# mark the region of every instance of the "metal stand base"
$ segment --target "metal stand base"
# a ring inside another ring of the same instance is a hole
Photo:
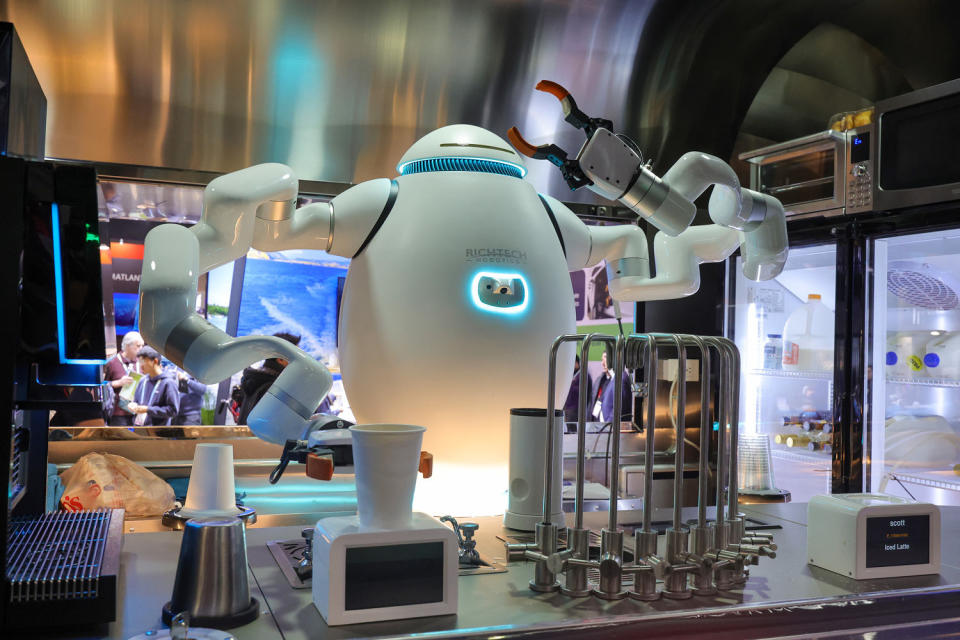
[[[188,516],[181,515],[181,508],[174,508],[164,513],[160,522],[165,526],[177,530],[183,530],[187,521],[192,518]],[[250,525],[256,523],[256,511],[251,508],[243,507],[237,504],[237,509],[236,516],[246,525]]]
[[[712,587],[706,588],[692,588],[692,594],[699,596],[709,596],[716,595],[718,591],[716,587]]]
[[[674,600],[683,600],[691,598],[693,594],[693,592],[689,590],[683,591],[669,591],[665,590],[661,592],[663,597]]]
[[[559,582],[555,582],[551,585],[541,585],[536,583],[535,580],[530,580],[528,584],[530,589],[536,592],[545,593],[556,592],[561,590],[561,586]]]
[[[655,591],[651,593],[640,593],[632,591],[628,593],[628,597],[635,600],[651,602],[654,601],[659,600],[661,596],[660,592]]]
[[[628,591],[624,590],[624,591],[610,593],[602,592],[595,588],[591,590],[592,594],[601,599],[611,601],[621,600],[627,597]]]

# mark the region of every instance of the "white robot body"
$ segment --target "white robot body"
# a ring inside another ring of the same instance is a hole
[[[437,464],[473,465],[506,460],[510,408],[545,406],[548,347],[557,335],[575,332],[573,293],[561,241],[546,208],[533,187],[517,177],[453,171],[440,171],[399,176],[395,204],[365,249],[351,261],[342,301],[339,346],[346,393],[359,423],[395,422],[426,425],[424,448],[437,453]],[[558,378],[558,406],[562,404],[574,365],[564,359]]]
[[[286,165],[263,164],[217,178],[205,189],[203,219],[193,229],[163,224],[147,234],[141,288],[141,332],[147,341],[204,382],[215,382],[262,358],[279,357],[291,362],[249,415],[248,423],[253,434],[274,443],[306,438],[313,424],[311,416],[333,382],[326,368],[292,345],[275,337],[230,337],[192,312],[199,274],[244,255],[252,247],[260,250],[319,249],[352,259],[341,304],[339,352],[345,391],[359,423],[403,423],[427,426],[423,447],[435,455],[434,479],[417,489],[415,507],[432,512],[501,513],[505,502],[509,409],[546,406],[548,351],[556,336],[575,332],[575,310],[569,271],[606,263],[608,286],[615,302],[666,299],[692,294],[699,286],[699,263],[723,260],[739,246],[745,251],[745,274],[757,280],[776,276],[786,258],[786,232],[782,207],[775,199],[740,188],[728,167],[706,154],[690,154],[660,181],[601,129],[605,144],[588,145],[578,160],[596,178],[589,184],[600,193],[626,188],[618,199],[662,229],[655,242],[657,274],[651,279],[646,235],[637,225],[586,226],[569,208],[523,181],[524,159],[496,134],[470,125],[449,125],[424,136],[401,157],[396,180],[378,179],[359,184],[328,202],[295,208],[296,177]],[[711,199],[712,225],[687,229],[695,209],[691,201],[711,183],[723,185],[725,194]],[[561,407],[573,373],[573,345],[558,353],[556,406]],[[624,188],[627,175],[636,183]]]

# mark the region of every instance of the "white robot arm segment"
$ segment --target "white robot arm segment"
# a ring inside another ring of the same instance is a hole
[[[267,217],[290,216],[295,205],[298,189],[298,180],[289,167],[274,162],[254,166],[219,177],[208,184],[204,191],[204,204],[201,221],[191,229],[199,240],[203,250],[199,258],[199,265],[204,272],[242,257],[253,244],[255,221],[259,213]]]
[[[612,186],[606,177],[627,175],[628,170],[607,169],[603,163],[619,155],[619,161],[632,162],[632,171],[636,178],[617,199],[660,229],[654,241],[654,256],[657,266],[657,277],[649,283],[650,294],[638,294],[640,285],[615,287],[623,291],[634,291],[627,299],[646,300],[680,297],[695,293],[699,287],[698,265],[703,262],[716,262],[725,259],[742,244],[744,257],[743,274],[754,280],[768,280],[779,274],[787,258],[788,246],[784,211],[780,202],[771,196],[740,187],[736,174],[724,161],[708,154],[693,151],[685,154],[659,179],[640,163],[640,158],[616,136],[601,127],[585,145],[577,158],[584,173],[594,183],[588,188],[607,197],[612,193]],[[710,187],[714,187],[708,205],[709,214],[714,223],[691,235],[695,227],[688,227],[697,211],[693,202]],[[680,258],[681,251],[690,251],[689,260]],[[740,235],[727,233],[723,229],[739,231]],[[618,299],[611,280],[611,294]]]
[[[649,279],[649,257],[646,237],[642,229],[634,225],[594,226],[587,226],[564,204],[549,196],[542,195],[553,212],[563,238],[568,268],[574,270],[595,265],[605,258],[607,261],[608,281],[628,274]]]
[[[541,81],[536,89],[551,93],[562,102],[566,122],[585,131],[587,139],[574,160],[555,144],[533,145],[526,141],[514,126],[507,135],[522,154],[538,159],[546,159],[558,166],[567,184],[573,189],[585,186],[603,197],[621,202],[660,230],[653,241],[658,276],[650,280],[648,268],[641,270],[636,248],[619,246],[625,235],[608,227],[593,227],[588,230],[592,240],[599,243],[598,250],[591,249],[590,261],[603,256],[610,262],[608,281],[612,297],[618,300],[644,300],[667,299],[690,295],[699,289],[699,263],[722,261],[742,245],[745,276],[755,280],[767,280],[779,274],[787,258],[786,224],[782,205],[773,197],[741,188],[735,172],[727,163],[709,154],[694,152],[684,154],[660,179],[643,164],[639,148],[625,136],[614,134],[610,120],[589,117],[580,110],[567,90],[552,81]],[[711,186],[715,187],[709,202],[709,215],[715,224],[690,228],[696,214],[695,200]]]
[[[250,364],[273,356],[290,362],[249,415],[248,425],[259,438],[282,445],[289,438],[303,438],[311,416],[332,385],[332,377],[324,366],[293,345],[279,338],[255,336],[234,339],[193,312],[199,274],[246,254],[251,245],[268,251],[298,247],[324,248],[329,244],[330,204],[314,205],[293,212],[298,182],[290,169],[282,165],[270,164],[253,167],[217,178],[207,187],[202,221],[190,229],[169,223],[152,230],[146,237],[140,291],[140,328],[145,340],[204,383],[218,382]]]
[[[328,249],[332,234],[333,209],[330,203],[313,203],[296,210],[289,216],[289,208],[269,203],[258,208],[257,215],[254,221],[254,232],[251,247],[266,252],[272,252],[295,248]],[[275,203],[279,205],[287,203]]]
[[[330,203],[312,203],[294,211],[280,202],[270,202],[262,204],[256,210],[252,247],[262,251],[271,252],[292,249],[322,249],[334,255],[345,257],[353,257],[361,247],[377,223],[378,218],[391,197],[392,185],[389,179],[376,179],[359,184],[338,195]]]

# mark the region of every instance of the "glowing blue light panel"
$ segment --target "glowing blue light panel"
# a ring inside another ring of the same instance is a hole
[[[471,300],[476,308],[482,311],[495,314],[512,315],[522,314],[529,306],[530,298],[530,288],[526,279],[522,274],[513,272],[481,271],[475,274],[471,280],[468,291]],[[522,297],[517,304],[512,304],[508,306],[497,306],[484,301],[481,296],[481,282],[485,279],[490,279],[501,282],[508,281],[518,282]]]
[[[87,365],[101,365],[107,362],[103,359],[85,359],[67,358],[66,353],[65,320],[64,311],[64,289],[62,267],[59,215],[59,208],[57,203],[52,203],[51,207],[53,254],[56,296],[55,300],[56,306],[59,356],[60,362],[64,364]]]

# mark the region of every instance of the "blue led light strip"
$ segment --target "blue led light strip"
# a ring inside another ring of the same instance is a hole
[[[512,163],[497,160],[463,157],[439,157],[410,161],[398,167],[400,175],[410,175],[418,173],[432,172],[455,171],[489,173],[511,177],[522,178],[526,172],[522,166]]]
[[[60,231],[58,203],[51,203],[51,213],[54,269],[56,296],[55,300],[56,306],[59,355],[60,362],[64,364],[89,365],[101,365],[106,363],[106,359],[75,359],[66,357],[65,319],[64,314],[64,299]]]

